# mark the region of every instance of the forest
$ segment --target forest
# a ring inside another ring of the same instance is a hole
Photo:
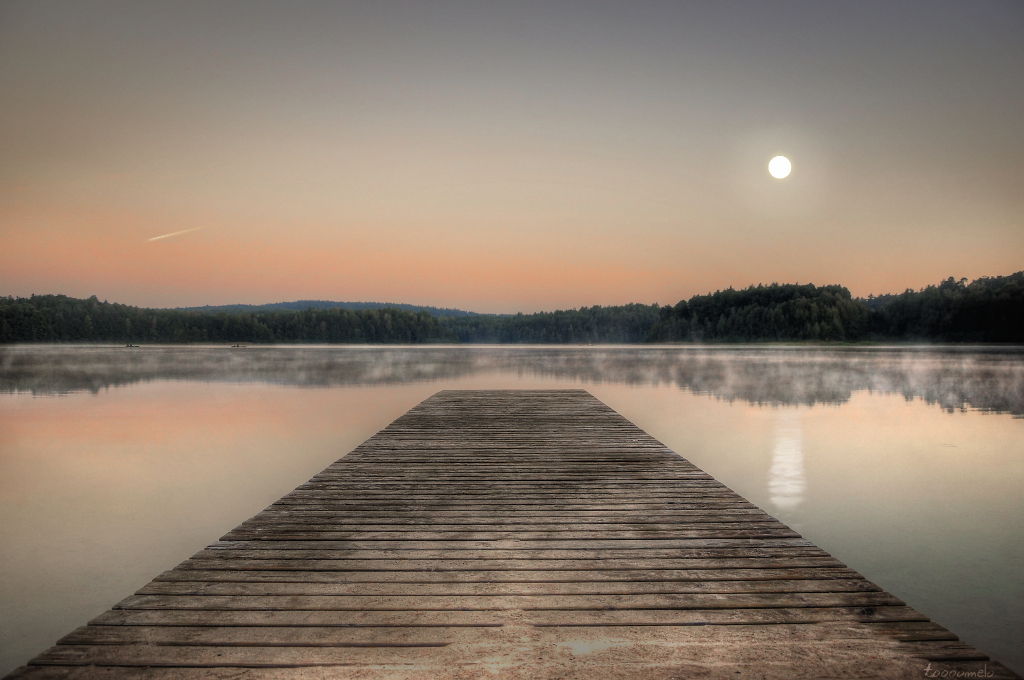
[[[854,299],[845,287],[790,284],[761,285],[737,291],[732,289],[702,296],[695,296],[672,307],[664,307],[659,322],[652,327],[648,341],[732,342],[795,341],[1012,342],[1024,342],[1024,271],[1009,276],[980,278],[972,282],[950,278],[917,291],[908,290],[900,294]]]
[[[636,343],[648,341],[652,327],[659,321],[661,311],[658,305],[627,304],[629,305],[607,307],[595,306],[569,310],[507,316],[475,316],[444,319],[445,325],[453,331],[461,342],[480,343],[571,343],[580,344],[603,343]]]
[[[283,310],[302,311],[309,309],[326,309],[341,308],[353,310],[372,309],[376,310],[388,308],[414,312],[425,311],[434,316],[473,316],[477,313],[457,309],[386,302],[342,302],[318,300],[300,300],[292,302],[286,302],[257,305],[240,304],[177,308],[186,311],[200,311],[209,313],[224,312],[248,312],[252,313]]]
[[[58,295],[34,295],[28,298],[0,297],[0,343],[47,342],[182,343],[568,343],[577,344],[667,342],[714,343],[751,342],[951,342],[1024,343],[1024,271],[1007,276],[983,277],[970,282],[951,278],[917,291],[855,299],[847,288],[838,285],[770,284],[697,295],[671,306],[634,304],[511,315],[465,314],[454,316],[389,307],[356,309],[330,308],[207,311],[145,308]]]
[[[100,301],[94,296],[83,300],[60,295],[38,295],[27,298],[0,298],[0,343],[23,342],[213,343],[399,343],[456,342],[457,338],[451,330],[443,326],[440,319],[425,311],[411,312],[388,308],[352,310],[337,308],[257,312],[207,312],[142,308]]]

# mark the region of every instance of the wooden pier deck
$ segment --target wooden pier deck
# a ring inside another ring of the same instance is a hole
[[[417,680],[456,678],[644,678],[831,678],[1018,677],[818,548],[670,450],[583,390],[554,391],[443,391],[426,400],[293,492],[78,630],[7,677],[27,680],[66,678],[377,678]]]

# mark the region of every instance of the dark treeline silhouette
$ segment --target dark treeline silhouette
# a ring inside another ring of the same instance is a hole
[[[846,288],[839,286],[816,287],[812,284],[770,284],[739,290],[730,289],[707,295],[695,296],[672,307],[663,307],[660,320],[651,330],[650,339],[657,341],[731,342],[809,340],[847,341],[864,339],[868,334],[871,311],[863,302],[854,300]]]
[[[575,310],[521,314],[506,317],[484,316],[460,317],[445,320],[445,325],[453,330],[461,342],[494,343],[636,343],[646,341],[661,312],[658,305],[629,304],[621,306],[580,308]]]
[[[908,290],[901,294],[869,298],[864,303],[874,311],[871,317],[871,332],[877,336],[905,340],[934,340],[954,342],[1024,342],[1024,271],[1007,276],[979,278],[968,284],[966,279],[955,280],[951,277],[936,286],[929,286],[920,291]]]
[[[256,313],[209,313],[177,310],[141,308],[99,301],[95,296],[84,300],[58,295],[41,295],[28,298],[0,298],[0,342],[72,342],[95,341],[176,343],[193,342],[236,342],[409,343],[457,341],[455,334],[442,326],[440,319],[424,311],[415,313],[391,309],[370,310],[318,309]]]
[[[0,297],[0,342],[151,342],[162,343],[215,342],[412,343],[437,342],[506,343],[568,343],[852,341],[1024,342],[1024,271],[1009,276],[957,281],[951,278],[921,290],[855,300],[844,286],[803,284],[771,284],[696,296],[672,306],[635,304],[505,316],[491,315],[442,316],[391,308],[350,310],[341,308],[295,310],[214,312],[143,308],[57,295],[40,295],[27,298]]]
[[[648,339],[654,341],[734,342],[804,340],[840,341],[1024,342],[1024,271],[1009,276],[980,278],[968,284],[966,279],[949,279],[918,291],[908,290],[901,294],[855,299],[845,287],[790,284],[757,285],[739,291],[731,289],[701,296],[695,296],[672,307],[664,308]]]
[[[410,312],[426,311],[434,316],[477,316],[476,312],[467,311],[450,308],[441,308],[400,303],[360,302],[344,302],[317,300],[298,300],[300,301],[274,303],[259,305],[237,304],[213,306],[190,307],[176,308],[183,311],[195,311],[211,313],[222,312],[248,312],[252,313],[278,311],[304,311],[308,309],[327,309],[340,308],[352,310],[359,310],[370,309],[377,310],[387,308]]]

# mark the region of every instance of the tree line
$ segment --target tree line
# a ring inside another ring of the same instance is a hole
[[[658,305],[627,304],[622,306],[594,307],[506,316],[476,316],[445,319],[445,325],[453,331],[461,342],[478,343],[569,343],[582,344],[605,343],[637,343],[647,341],[653,327],[659,319],[661,311]]]
[[[1007,276],[980,278],[972,282],[950,278],[917,291],[909,289],[902,294],[855,299],[845,287],[790,284],[772,284],[695,296],[672,307],[665,307],[648,337],[650,341],[731,342],[780,341],[867,341],[980,342],[1024,342],[1024,271]]]
[[[844,286],[776,283],[694,296],[671,306],[633,304],[514,315],[441,316],[392,308],[351,310],[342,308],[268,311],[209,312],[143,308],[60,295],[35,295],[28,298],[0,297],[0,343],[26,342],[271,343],[577,343],[829,341],[1024,342],[1024,271],[1007,276],[980,278],[974,281],[948,279],[924,289],[864,299],[854,298]]]
[[[988,342],[1017,343],[1024,342],[1024,271],[1007,276],[979,278],[969,283],[964,279],[956,280],[951,277],[940,283],[915,292],[909,289],[903,293],[869,298],[865,303],[872,311],[870,332],[881,337],[909,340],[926,339],[954,342]]]
[[[219,313],[143,308],[99,301],[95,296],[83,300],[60,295],[35,295],[29,298],[0,298],[0,342],[75,342],[222,343],[283,343],[296,342],[329,343],[413,343],[458,341],[453,332],[443,326],[439,318],[424,311],[410,312],[393,309],[377,309],[350,310],[341,308],[294,311]]]
[[[199,311],[208,313],[225,312],[247,312],[251,313],[288,310],[297,311],[304,311],[308,309],[324,309],[341,308],[353,310],[368,309],[382,309],[389,308],[412,312],[425,311],[434,316],[472,316],[478,313],[458,309],[385,302],[350,302],[315,300],[300,300],[289,302],[283,302],[257,305],[239,304],[176,308],[185,311]]]

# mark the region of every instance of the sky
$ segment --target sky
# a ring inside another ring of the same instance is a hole
[[[641,302],[667,304],[719,289],[774,282],[842,284],[859,296],[916,289],[947,278],[1005,275],[1024,269],[1024,8],[1020,1],[601,2],[145,2],[0,0],[0,295],[62,294],[157,307],[318,299],[398,302],[507,313]],[[794,171],[782,181],[769,176],[766,164],[776,154],[789,157]]]

